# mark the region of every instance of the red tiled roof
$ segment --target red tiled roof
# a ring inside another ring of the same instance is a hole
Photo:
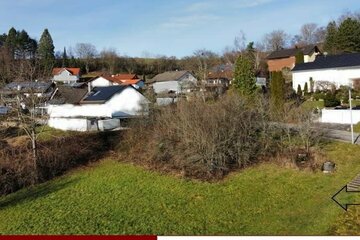
[[[75,75],[79,75],[80,73],[80,68],[53,68],[52,74],[55,75],[56,75],[60,74],[63,70],[67,70],[68,71],[72,74]]]
[[[135,74],[115,74],[117,75],[113,75],[113,77],[118,79],[121,80],[128,80],[139,79],[137,75]]]
[[[121,84],[122,85],[132,85],[136,84],[140,81],[142,80],[138,79],[134,79],[132,80],[123,80]]]

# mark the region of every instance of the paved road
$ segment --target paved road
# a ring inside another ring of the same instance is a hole
[[[339,124],[321,124],[317,123],[319,124],[315,124],[314,128],[319,130],[322,131],[325,137],[330,139],[342,141],[351,143],[351,132],[349,131],[350,127],[349,125]],[[358,139],[360,135],[360,133],[354,132],[354,136],[355,142],[356,144],[360,145],[360,139]]]

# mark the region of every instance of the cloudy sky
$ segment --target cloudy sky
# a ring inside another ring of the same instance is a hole
[[[24,29],[33,37],[39,39],[44,28],[48,28],[53,38],[56,50],[61,50],[65,47],[73,46],[79,42],[93,43],[100,50],[111,47],[116,48],[120,54],[132,56],[143,56],[147,54],[160,54],[181,57],[187,55],[191,55],[194,50],[204,48],[220,53],[226,46],[232,45],[234,37],[241,31],[245,32],[248,41],[259,41],[265,33],[278,29],[282,29],[291,34],[296,34],[304,23],[314,22],[320,25],[326,25],[329,20],[335,19],[345,11],[355,11],[360,10],[360,0],[130,0],[4,0],[0,0],[0,33],[7,32],[12,26],[19,30]]]

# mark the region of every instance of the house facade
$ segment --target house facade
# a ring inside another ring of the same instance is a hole
[[[146,114],[149,101],[139,92],[131,86],[122,86],[99,87],[94,88],[80,100],[79,104],[73,104],[51,105],[48,108],[48,113],[50,117],[48,124],[51,127],[63,130],[82,131],[104,130],[108,130],[120,127],[120,123],[121,119],[139,116]]]
[[[51,79],[55,82],[60,82],[68,84],[72,83],[77,82],[80,80],[80,68],[54,68],[52,72],[53,76],[53,79]]]
[[[348,86],[350,83],[354,86],[359,86],[360,80],[360,53],[350,53],[348,54],[337,55],[329,56],[321,56],[317,57],[315,61],[309,63],[299,64],[292,70],[293,82],[293,87],[295,91],[298,87],[299,84],[303,90],[306,83],[310,86],[311,79],[314,83],[314,90],[319,89],[319,90],[331,88],[332,85],[338,88],[343,85]]]
[[[177,94],[189,92],[195,87],[197,83],[197,79],[193,76],[193,74],[188,71],[168,71],[170,72],[165,72],[157,75],[152,79],[149,81],[153,88],[155,93],[158,94],[162,94],[175,93]]]
[[[316,45],[310,45],[303,47],[299,48],[283,49],[275,51],[274,51],[267,56],[267,61],[269,72],[277,71],[281,71],[285,68],[292,69],[295,67],[296,59],[296,54],[300,51],[303,53],[304,57],[304,63],[311,62],[315,61],[317,55],[321,53],[319,49]]]

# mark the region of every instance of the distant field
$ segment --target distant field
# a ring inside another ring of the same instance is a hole
[[[171,235],[211,235],[215,234],[226,235],[325,235],[333,231],[339,218],[345,212],[330,199],[332,195],[360,172],[359,158],[360,154],[360,147],[341,143],[333,143],[327,146],[329,158],[337,163],[337,172],[328,176],[320,172],[315,173],[283,168],[270,163],[264,163],[231,175],[224,181],[217,183],[210,183],[182,180],[175,177],[162,175],[129,164],[119,163],[107,158],[97,165],[77,170],[72,173],[47,183],[0,198],[0,234],[148,234]]]

